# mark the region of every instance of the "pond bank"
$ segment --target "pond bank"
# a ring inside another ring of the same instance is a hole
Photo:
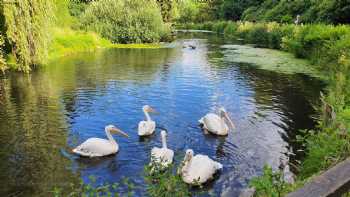
[[[350,27],[346,25],[333,26],[320,24],[299,26],[291,25],[284,25],[276,23],[256,23],[242,22],[219,21],[217,22],[209,22],[202,24],[186,24],[180,25],[180,29],[201,29],[223,33],[225,37],[236,39],[237,37],[242,39],[247,43],[255,44],[260,47],[279,49],[289,52],[300,58],[304,58],[309,60],[313,63],[314,67],[325,74],[328,85],[325,96],[321,95],[321,104],[318,109],[319,110],[318,127],[315,131],[309,131],[305,133],[305,137],[300,137],[299,141],[303,143],[306,149],[306,157],[300,166],[300,171],[297,185],[301,186],[311,176],[329,168],[337,163],[346,159],[350,154],[350,147],[349,143],[350,131],[350,77],[348,73],[350,73]],[[291,187],[277,188],[275,184],[261,184],[257,189],[257,195],[271,195],[271,191],[280,193],[284,193],[289,191]],[[269,180],[257,179],[262,183]]]
[[[155,49],[164,47],[166,46],[159,43],[151,43],[129,44],[115,44],[108,40],[101,37],[97,34],[93,32],[77,31],[73,30],[69,28],[57,28],[53,30],[53,39],[49,51],[49,61],[61,57],[66,56],[80,52],[94,51],[94,50],[102,48],[138,48],[142,49],[146,48],[151,49]]]

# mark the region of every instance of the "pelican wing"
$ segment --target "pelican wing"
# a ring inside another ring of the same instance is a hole
[[[171,149],[166,148],[162,148],[154,147],[151,151],[152,159],[155,159],[156,162],[160,162],[164,165],[166,166],[172,163],[173,159],[174,153]]]
[[[196,183],[200,184],[204,183],[213,178],[213,176],[216,172],[218,170],[222,169],[222,165],[218,162],[214,161],[207,156],[203,155],[197,155],[192,158],[189,168],[186,172],[186,173],[184,178],[186,183]]]
[[[116,153],[118,150],[118,146],[117,144],[113,144],[109,141],[104,139],[96,138],[90,138],[74,149],[73,148],[73,152],[78,154],[82,156],[93,157],[104,156]]]
[[[138,135],[141,136],[149,135],[153,134],[154,130],[155,130],[156,124],[154,121],[140,121],[138,127]]]
[[[211,113],[210,113],[206,115],[201,119],[199,121],[202,125],[203,123],[203,128],[214,134],[221,135],[227,135],[228,127],[218,115]]]

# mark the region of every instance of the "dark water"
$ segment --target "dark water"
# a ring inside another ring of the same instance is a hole
[[[149,161],[151,147],[160,146],[160,128],[168,129],[168,146],[175,151],[177,161],[181,160],[186,148],[191,148],[197,153],[206,154],[224,165],[223,173],[204,190],[216,195],[236,196],[242,188],[246,187],[251,177],[260,175],[265,162],[278,169],[281,160],[285,160],[300,147],[293,141],[299,129],[312,128],[314,123],[310,117],[314,112],[312,106],[317,100],[321,86],[319,81],[303,75],[285,75],[253,68],[249,65],[224,62],[220,59],[223,49],[218,46],[226,42],[215,36],[197,36],[178,41],[197,45],[196,50],[181,47],[169,49],[114,49],[81,54],[63,58],[29,75],[13,74],[0,78],[0,196],[47,196],[54,186],[68,187],[71,182],[78,183],[81,178],[87,182],[90,175],[96,176],[97,182],[117,182],[128,176],[137,187],[136,195],[144,194],[143,168]],[[112,123],[129,133],[129,138],[115,137],[120,146],[120,151],[117,155],[101,159],[80,159],[70,154],[69,150],[90,137],[98,137],[105,138],[104,126]],[[197,120],[208,112],[216,110],[220,106],[224,106],[231,115],[237,129],[226,137],[215,137],[203,134],[198,125]],[[156,134],[146,139],[140,139],[137,135],[137,123],[144,118],[140,107],[146,104],[153,106],[160,114],[152,116],[158,125]],[[291,160],[298,159],[294,155]]]

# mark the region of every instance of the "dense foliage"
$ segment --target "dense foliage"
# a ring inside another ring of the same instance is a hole
[[[31,65],[39,64],[43,59],[47,57],[48,52],[47,52],[49,41],[49,33],[47,30],[50,24],[53,8],[53,4],[51,1],[43,0],[24,0],[20,1],[3,3],[3,14],[5,18],[6,38],[9,44],[13,56],[18,65],[18,70],[29,73]]]
[[[157,42],[168,35],[170,30],[163,21],[159,6],[157,5],[156,1],[152,0],[99,0],[101,1],[92,2],[81,17],[81,26],[87,30],[94,31],[102,35],[102,37],[106,38],[116,43],[144,43]]]
[[[297,15],[301,16],[299,22],[306,23],[313,23],[317,22],[338,24],[339,23],[350,23],[350,0],[267,0],[215,0],[207,1],[185,0],[180,4],[184,4],[180,12],[180,22],[184,22],[186,17],[186,22],[202,22],[199,18],[204,18],[208,20],[231,20],[236,21],[240,20],[249,21],[271,21],[287,23],[293,23],[296,19]]]
[[[3,49],[4,43],[3,36],[4,35],[0,34],[0,71],[4,72],[7,68],[7,67],[4,57],[4,53]]]
[[[200,1],[194,0],[185,0],[183,1],[179,1],[177,5],[178,13],[180,13],[176,16],[176,20],[178,23],[197,22],[195,23],[209,21],[215,19],[214,14],[215,16],[215,12],[211,9],[211,4],[207,3],[201,3]]]

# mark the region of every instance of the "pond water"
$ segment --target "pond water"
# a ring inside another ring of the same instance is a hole
[[[122,181],[126,176],[136,185],[135,196],[145,195],[143,175],[144,166],[149,162],[151,147],[160,146],[160,129],[168,130],[168,147],[175,151],[176,162],[182,161],[185,149],[191,148],[197,153],[205,154],[222,163],[225,167],[220,175],[203,189],[209,193],[225,196],[237,196],[253,176],[261,175],[264,164],[272,165],[275,169],[279,167],[281,162],[289,159],[294,162],[299,159],[300,154],[294,155],[300,147],[294,140],[300,129],[306,129],[314,127],[314,122],[310,116],[314,114],[313,105],[317,102],[322,85],[317,79],[301,74],[283,74],[262,70],[248,64],[225,61],[222,57],[226,49],[219,46],[230,43],[215,35],[186,34],[178,39],[177,43],[192,44],[198,46],[195,50],[179,47],[163,49],[113,49],[79,54],[69,57],[62,58],[28,75],[13,73],[0,78],[0,196],[47,196],[54,186],[68,187],[70,183],[78,183],[81,178],[88,183],[88,177],[92,175],[97,179],[97,183]],[[105,138],[104,126],[108,124],[114,124],[129,134],[129,138],[114,136],[121,147],[118,155],[97,159],[82,159],[71,154],[69,150],[90,137]],[[226,137],[216,137],[204,134],[198,125],[198,119],[208,112],[215,112],[219,106],[225,106],[237,128]],[[157,122],[156,134],[148,138],[139,138],[137,134],[137,123],[144,118],[141,108],[148,103],[160,113],[151,117]]]

